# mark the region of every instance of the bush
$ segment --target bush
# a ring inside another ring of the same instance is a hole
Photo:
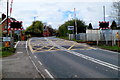
[[[0,53],[0,57],[6,57],[11,55],[15,53],[16,49],[14,48],[10,48],[2,47],[2,52]]]

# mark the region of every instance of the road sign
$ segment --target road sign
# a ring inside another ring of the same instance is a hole
[[[74,26],[68,26],[68,30],[74,30]]]
[[[118,39],[119,37],[119,35],[117,31],[116,36]]]
[[[3,41],[11,41],[11,38],[9,37],[3,37]]]
[[[5,43],[5,47],[10,47],[10,42],[6,41]]]

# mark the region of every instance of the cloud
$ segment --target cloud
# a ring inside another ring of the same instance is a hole
[[[98,22],[103,20],[103,5],[107,6],[106,7],[106,15],[110,15],[111,8],[112,2],[112,0],[81,0],[13,0],[13,8],[12,17],[13,17],[20,21],[23,21],[24,28],[25,28],[32,24],[32,21],[34,21],[34,17],[37,16],[39,17],[36,17],[36,20],[39,20],[43,22],[51,23],[52,27],[54,28],[58,28],[59,25],[64,23],[67,20],[74,18],[74,8],[76,8],[76,14],[77,18],[82,20],[87,24],[91,22],[96,26],[93,27],[98,27]],[[111,18],[106,18],[106,20],[108,20]],[[6,12],[5,9],[4,12]]]

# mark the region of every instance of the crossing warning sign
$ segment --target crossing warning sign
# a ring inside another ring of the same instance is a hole
[[[8,41],[5,42],[5,47],[10,47],[10,42]]]

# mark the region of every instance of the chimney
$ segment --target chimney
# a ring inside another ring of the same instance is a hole
[[[7,17],[6,16],[3,12],[2,16],[2,20],[3,20]]]

